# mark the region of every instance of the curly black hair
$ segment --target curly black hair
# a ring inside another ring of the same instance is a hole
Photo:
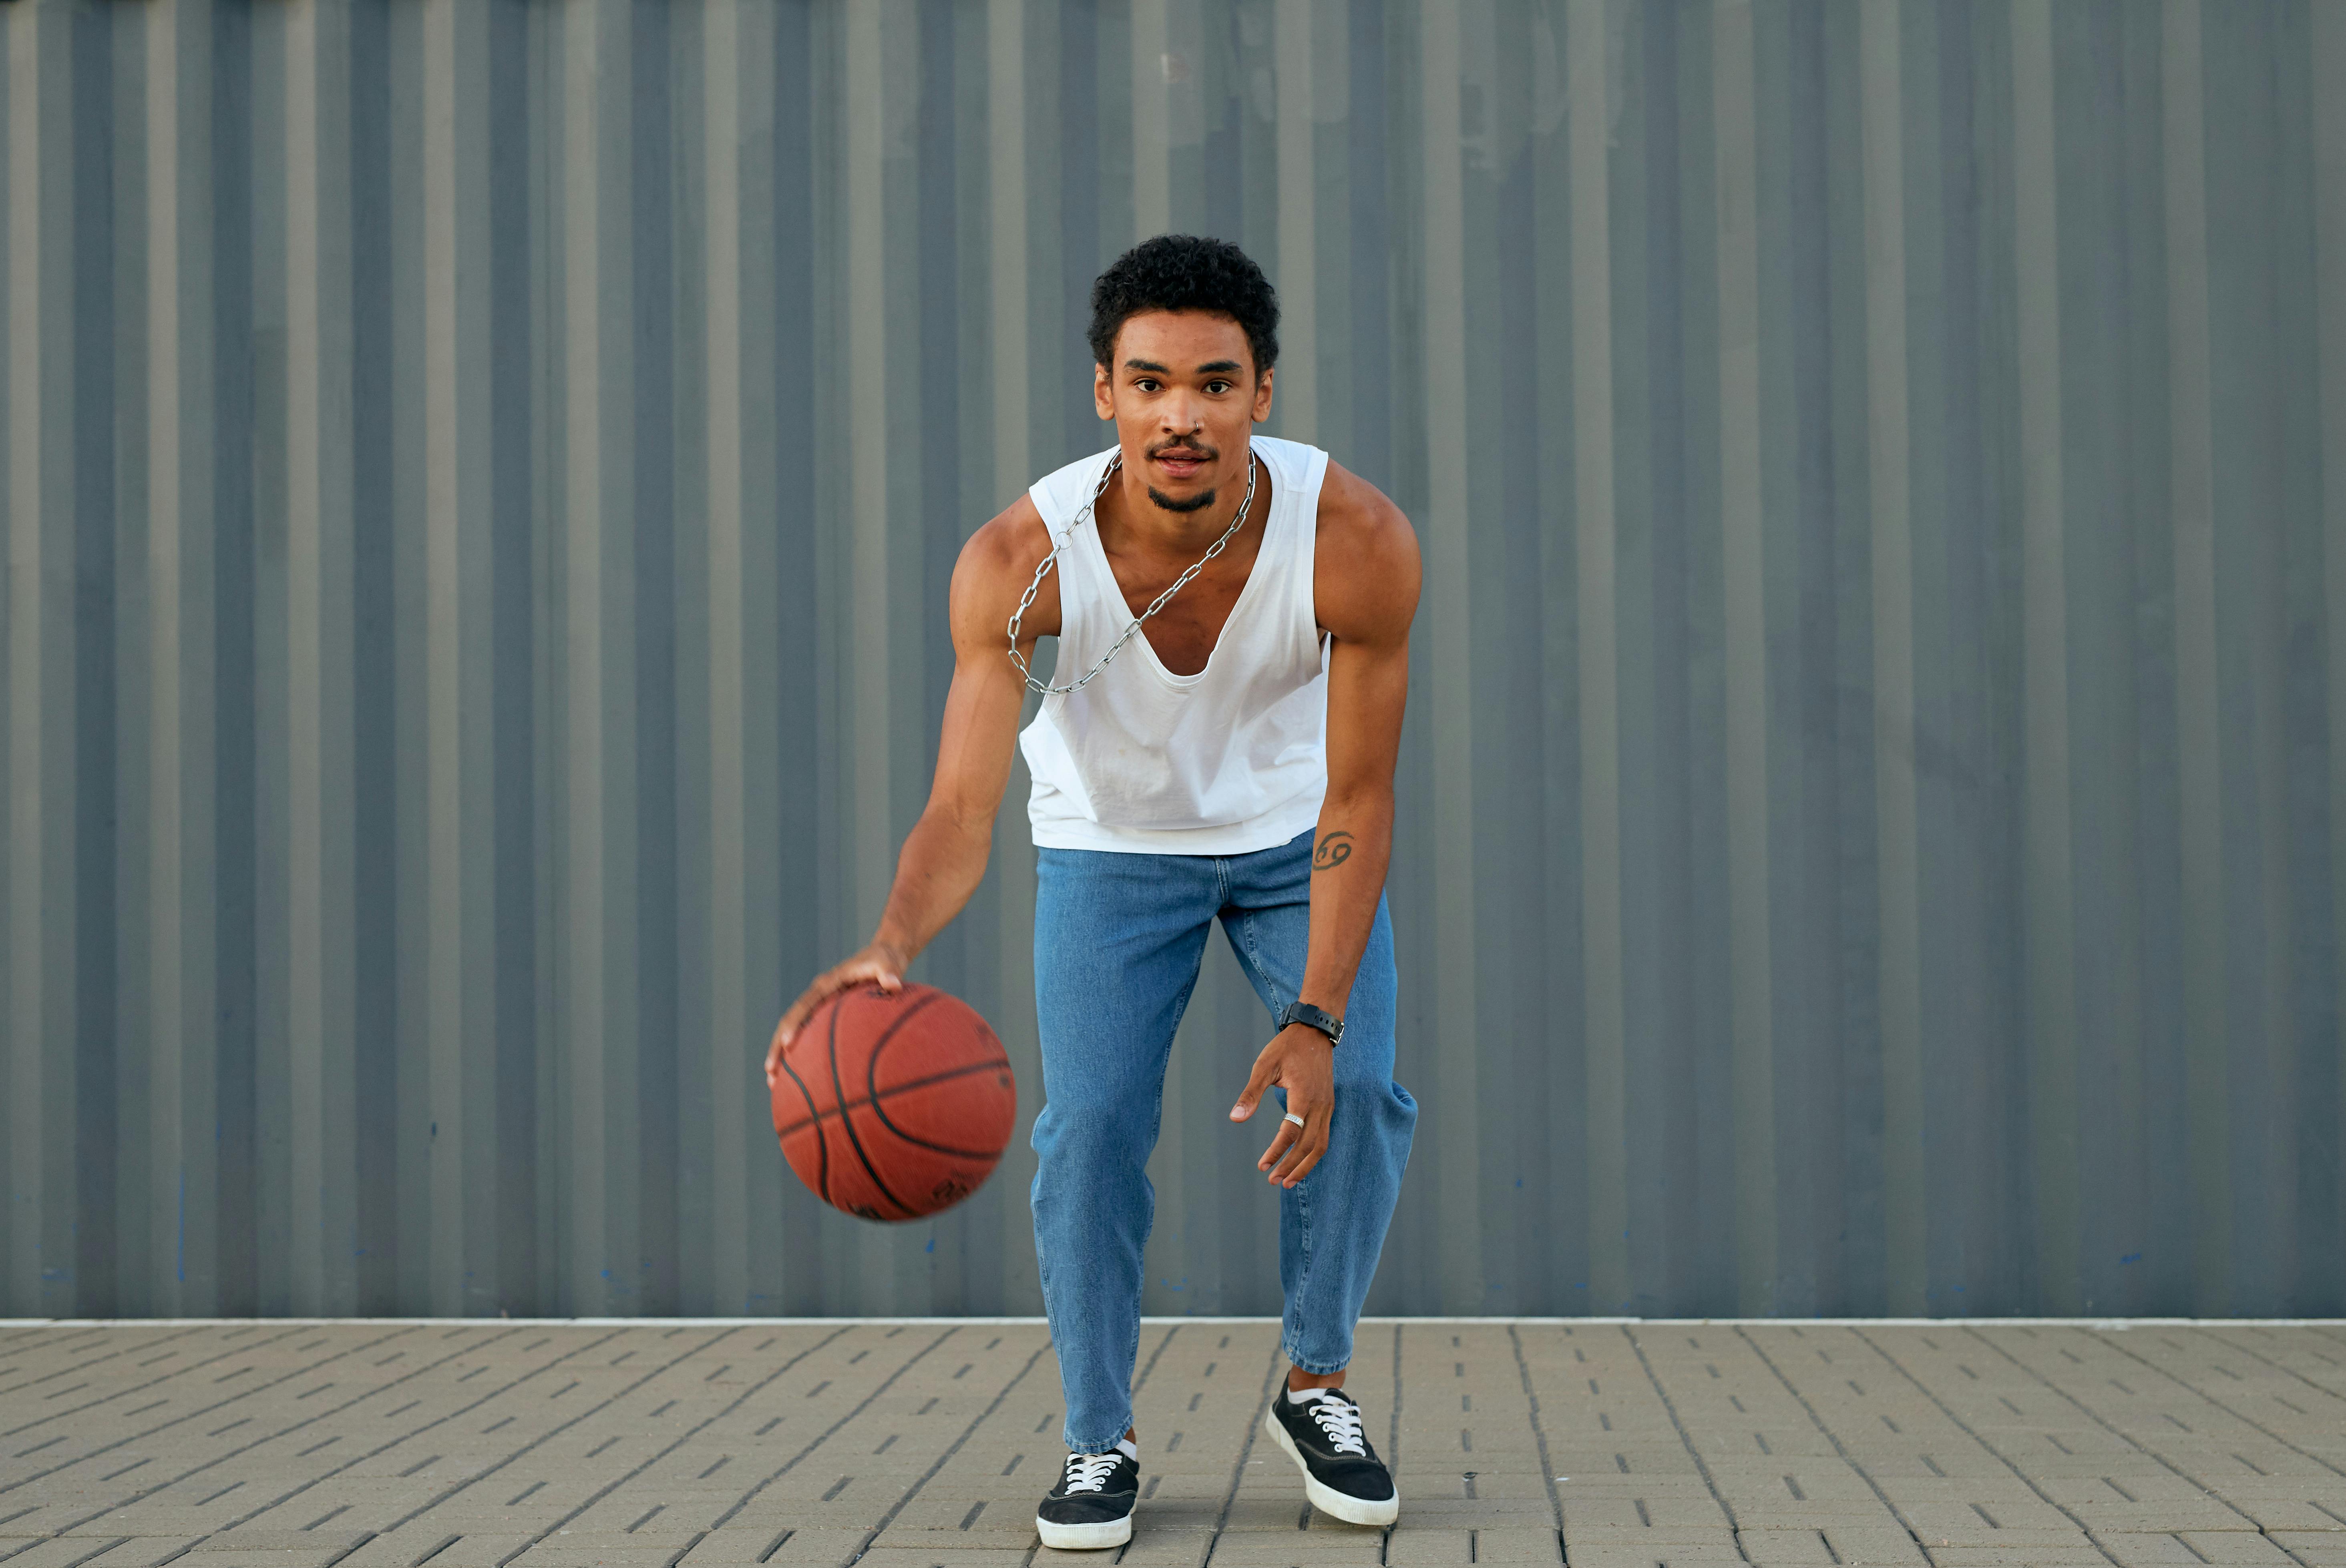
[[[1232,317],[1247,335],[1258,376],[1272,368],[1278,351],[1276,330],[1280,313],[1275,290],[1258,265],[1236,246],[1221,239],[1183,235],[1160,235],[1144,241],[1121,255],[1094,283],[1088,342],[1097,364],[1110,363],[1117,332],[1130,316],[1153,310],[1212,311]]]

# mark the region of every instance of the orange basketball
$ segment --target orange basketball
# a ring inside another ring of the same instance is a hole
[[[1002,1044],[979,1014],[961,1000],[933,987],[909,983],[892,996],[871,986],[837,993],[817,1007],[782,1054],[782,1074],[772,1092],[773,1119],[785,1157],[800,1178],[825,1202],[851,1215],[872,1220],[904,1221],[940,1212],[965,1197],[992,1173],[1012,1134],[1016,1106],[1015,1082]]]

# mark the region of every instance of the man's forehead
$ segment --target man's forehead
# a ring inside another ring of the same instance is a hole
[[[1218,347],[1232,339],[1243,344],[1245,333],[1236,319],[1225,313],[1198,311],[1155,310],[1134,313],[1120,327],[1119,336],[1213,343]]]
[[[1118,364],[1158,371],[1229,372],[1243,370],[1250,358],[1250,348],[1243,329],[1233,317],[1219,312],[1159,310],[1136,313],[1121,325],[1116,345]]]

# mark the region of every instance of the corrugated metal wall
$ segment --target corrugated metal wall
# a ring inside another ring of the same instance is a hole
[[[1426,1109],[1372,1309],[1382,1312],[2336,1312],[2346,1307],[2346,5],[2333,0],[1711,3],[1076,0],[19,0],[2,8],[5,255],[5,1097],[0,1311],[61,1314],[1034,1311],[1023,1144],[979,1196],[935,1225],[882,1229],[821,1211],[780,1163],[754,1065],[781,999],[868,930],[923,790],[949,666],[942,596],[960,541],[1035,473],[1099,445],[1079,328],[1090,278],[1135,237],[1170,229],[1234,237],[1273,273],[1288,309],[1274,433],[1321,443],[1408,508],[1428,556],[1392,892],[1404,964],[1402,1076]],[[1275,1205],[1223,1115],[1266,1026],[1219,948],[1178,1052],[1158,1156],[1151,1310],[1273,1310]],[[921,972],[988,1013],[1036,1103],[1020,779],[987,883]]]

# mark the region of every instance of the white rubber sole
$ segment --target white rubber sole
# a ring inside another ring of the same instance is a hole
[[[1066,1524],[1048,1522],[1038,1516],[1035,1522],[1042,1546],[1056,1550],[1097,1550],[1123,1545],[1130,1540],[1132,1532],[1131,1516],[1127,1514],[1123,1519],[1082,1524]]]
[[[1267,1432],[1297,1466],[1304,1479],[1307,1501],[1315,1508],[1344,1522],[1378,1527],[1391,1525],[1398,1519],[1399,1502],[1397,1487],[1393,1497],[1380,1502],[1351,1497],[1321,1483],[1311,1475],[1309,1465],[1273,1411],[1266,1408],[1265,1425]]]

